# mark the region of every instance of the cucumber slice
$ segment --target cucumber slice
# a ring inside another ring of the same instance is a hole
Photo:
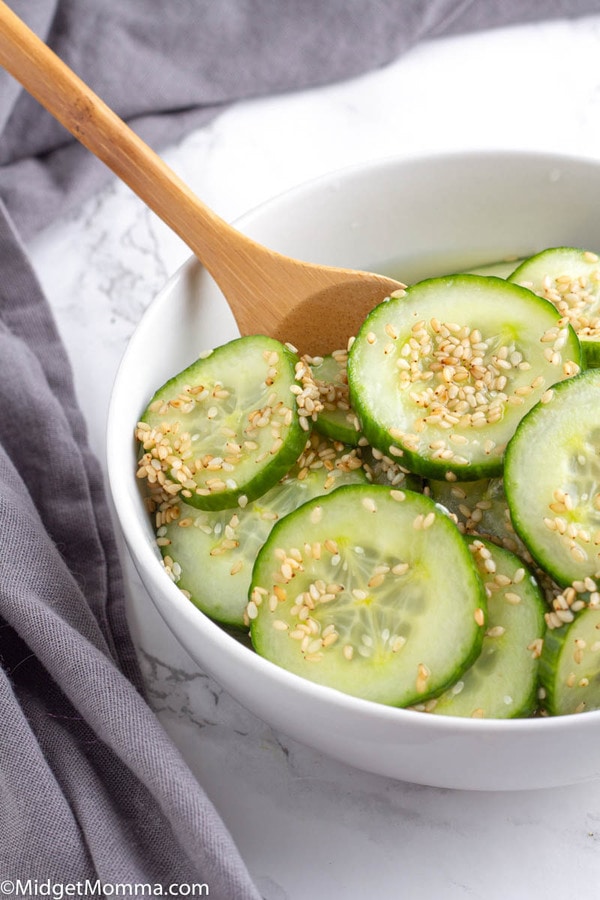
[[[316,358],[308,358],[308,362],[317,387],[323,408],[318,412],[314,426],[317,431],[326,436],[353,446],[358,445],[361,435],[359,422],[350,404],[347,377],[347,351],[339,350],[332,354]]]
[[[255,563],[247,612],[250,621],[252,642],[257,652],[276,664],[310,680],[365,699],[397,706],[411,705],[453,684],[479,654],[486,620],[485,592],[466,544],[449,517],[426,496],[376,485],[340,487],[325,497],[310,501],[275,524]]]
[[[356,450],[312,434],[299,461],[287,476],[258,499],[237,510],[199,511],[184,504],[179,504],[177,516],[173,514],[173,507],[168,507],[164,516],[159,513],[157,537],[166,569],[181,590],[204,612],[216,621],[241,629],[246,625],[244,617],[254,560],[275,522],[313,497],[327,493],[342,484],[368,482]]]
[[[445,481],[430,480],[428,484],[430,495],[437,502],[443,505],[455,516],[460,532],[490,537],[507,549],[521,556],[530,556],[525,546],[516,533],[513,527],[501,477],[470,482],[452,483]]]
[[[522,421],[509,445],[506,455],[504,485],[514,527],[539,565],[547,571],[558,584],[564,587],[582,579],[600,577],[600,463],[598,453],[600,438],[600,369],[589,369],[578,376],[555,386],[550,400],[533,408]]]
[[[573,622],[556,629],[549,629],[546,634],[540,665],[540,681],[546,693],[545,703],[547,712],[552,715],[565,715],[600,709],[600,608],[587,608],[578,614]]]
[[[581,342],[586,366],[600,366],[600,257],[592,251],[568,247],[546,249],[524,261],[510,276],[510,281],[520,284],[552,302],[558,310],[571,324]]]
[[[368,315],[349,353],[348,370],[350,396],[367,440],[374,446],[418,474],[437,479],[472,480],[501,475],[505,447],[521,418],[555,382],[577,373],[582,357],[578,340],[570,326],[562,324],[554,306],[528,290],[495,277],[466,274],[422,281],[379,305]]]
[[[302,414],[302,404],[306,402],[305,389],[296,381],[296,367],[303,368],[297,357],[279,342],[262,335],[234,340],[205,355],[161,387],[155,394],[137,426],[136,435],[142,447],[138,476],[146,481],[151,498],[159,504],[178,495],[188,504],[203,509],[231,508],[254,499],[278,482],[292,466],[302,451],[309,427],[308,417]]]
[[[511,718],[528,716],[535,710],[537,703],[538,669],[545,630],[545,606],[542,594],[533,575],[516,555],[486,540],[466,538],[486,588],[488,599],[488,623],[481,654],[460,680],[438,698],[432,701],[427,711],[439,714],[483,718]]]
[[[502,260],[473,268],[469,270],[468,274],[486,275],[487,276],[491,275],[506,279],[514,272],[516,266],[520,264],[524,260],[518,260],[514,258],[511,260]]]

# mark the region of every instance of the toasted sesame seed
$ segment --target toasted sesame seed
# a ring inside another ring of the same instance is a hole
[[[585,551],[581,547],[577,545],[572,545],[569,549],[571,555],[573,559],[577,562],[583,562],[587,559],[587,555]]]
[[[425,516],[423,520],[422,527],[424,530],[429,528],[435,523],[436,514],[432,511]]]
[[[258,608],[254,600],[250,600],[246,607],[246,611],[248,618],[252,620],[257,618],[258,614]]]
[[[312,524],[316,524],[320,522],[322,518],[323,511],[321,506],[315,506],[312,510],[310,514],[310,520]]]
[[[368,588],[374,588],[379,587],[385,581],[385,576],[382,572],[372,576],[368,582]]]
[[[564,610],[561,609],[553,611],[553,615],[559,619],[561,623],[571,623],[574,619],[574,613],[570,610]]]
[[[423,663],[419,663],[417,670],[416,689],[419,693],[423,693],[427,688],[428,683],[431,673],[429,668]]]
[[[406,643],[406,637],[399,635],[395,635],[390,637],[390,644],[392,652],[395,653],[399,652]]]
[[[487,637],[493,638],[502,636],[505,632],[505,628],[501,625],[497,625],[487,629],[485,633]]]

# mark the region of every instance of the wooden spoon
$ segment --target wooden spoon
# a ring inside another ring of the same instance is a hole
[[[242,335],[263,333],[291,343],[303,352],[322,354],[345,346],[350,335],[355,334],[366,313],[389,294],[403,285],[389,278],[370,273],[307,263],[277,253],[255,242],[228,224],[202,203],[165,163],[0,0],[0,64],[78,140],[100,159],[146,203],[191,249],[219,285],[231,309]]]

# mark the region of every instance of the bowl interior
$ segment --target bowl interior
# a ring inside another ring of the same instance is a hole
[[[137,569],[161,615],[189,653],[231,693],[274,726],[311,745],[362,768],[403,779],[449,787],[496,789],[545,786],[600,776],[600,764],[591,757],[581,769],[568,775],[542,756],[546,740],[569,736],[572,755],[573,731],[600,733],[600,712],[563,720],[476,721],[429,716],[378,706],[308,683],[266,662],[214,624],[185,599],[164,573],[135,477],[133,427],[156,387],[198,357],[199,352],[227,341],[238,334],[232,315],[214,282],[195,260],[190,261],[173,277],[148,308],[125,353],[114,385],[108,424],[107,449],[110,486],[120,525]],[[377,271],[408,281],[494,262],[507,257],[522,257],[550,246],[569,245],[600,249],[600,206],[589,200],[600,189],[600,166],[590,161],[541,154],[475,153],[407,160],[388,160],[326,176],[271,200],[239,220],[238,227],[257,240],[278,251],[310,261]],[[518,773],[510,762],[517,741],[526,763]],[[486,740],[490,756],[482,762],[478,748]]]

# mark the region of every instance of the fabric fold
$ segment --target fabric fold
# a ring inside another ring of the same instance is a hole
[[[86,447],[84,422],[76,406],[68,363],[37,281],[11,229],[0,224],[0,259],[13,261],[0,271],[0,382],[3,402],[0,420],[0,692],[4,727],[0,733],[0,869],[7,877],[64,883],[98,879],[107,883],[209,884],[211,896],[253,898],[257,895],[236,848],[213,807],[139,693],[140,677],[126,626],[122,583],[99,466]]]

